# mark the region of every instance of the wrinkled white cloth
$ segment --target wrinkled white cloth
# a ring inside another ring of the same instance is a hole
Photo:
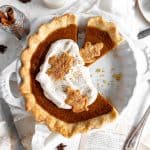
[[[66,150],[70,150],[84,149],[93,150],[101,149],[114,150],[112,149],[118,150],[122,149],[125,140],[130,132],[132,127],[137,124],[138,120],[140,119],[149,103],[148,101],[149,97],[149,91],[150,87],[149,83],[144,79],[148,76],[143,75],[138,78],[137,85],[132,97],[127,108],[123,111],[120,117],[116,123],[112,125],[97,131],[90,132],[86,135],[82,135],[82,139],[86,139],[86,145],[83,149],[82,144],[82,140],[80,141],[81,135],[78,135],[71,139],[67,139],[61,136],[58,136],[56,141],[55,135],[51,134],[49,130],[44,126],[40,124],[36,124],[30,114],[27,114],[22,110],[15,107],[11,107],[17,129],[23,144],[27,149],[40,150],[53,150],[54,147],[60,143],[63,143],[67,145]],[[27,17],[32,20],[36,18],[44,15],[53,14],[62,14],[65,12],[78,12],[98,14],[100,10],[105,11],[120,18],[120,22],[124,25],[125,23],[125,31],[127,36],[134,42],[136,46],[142,50],[146,47],[150,47],[149,44],[150,38],[148,37],[145,39],[138,41],[136,37],[137,33],[143,29],[150,26],[144,22],[137,9],[136,0],[92,0],[94,1],[88,0],[85,1],[81,0],[72,0],[74,1],[67,0],[68,1],[67,5],[60,9],[54,10],[49,9],[43,4],[41,0],[34,0],[30,3],[25,4],[21,3],[17,0],[1,0],[0,5],[12,5],[16,7],[26,14]],[[0,116],[0,149],[12,150],[12,142],[5,118],[1,115]],[[141,138],[140,150],[146,150],[150,149],[150,140],[150,127],[147,125],[144,130],[142,140]],[[4,42],[2,36],[0,38],[0,43]],[[3,60],[0,58],[0,65],[3,64]],[[99,144],[96,146],[97,137],[98,137]],[[15,60],[16,55],[14,56],[11,55],[13,60]],[[3,66],[0,71],[5,68],[7,64]],[[11,56],[7,54],[6,58]],[[8,39],[9,35],[4,38]],[[19,53],[19,48],[18,51],[15,53]],[[2,114],[2,110],[0,113]]]

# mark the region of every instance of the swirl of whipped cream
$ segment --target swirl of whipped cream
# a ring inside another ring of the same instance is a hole
[[[43,90],[45,96],[54,103],[57,107],[65,109],[71,109],[71,106],[65,103],[66,97],[67,99],[67,94],[65,91],[66,87],[70,87],[75,90],[80,90],[81,95],[86,95],[88,98],[88,105],[92,104],[95,100],[97,96],[97,90],[94,86],[91,79],[89,69],[88,67],[84,66],[84,62],[81,56],[80,57],[79,49],[78,45],[73,40],[69,39],[64,39],[56,41],[52,44],[45,58],[45,62],[41,65],[40,70],[36,77],[36,79],[40,84]],[[47,74],[47,71],[49,67],[50,69],[50,64],[48,63],[49,59],[53,56],[59,56],[64,52],[66,52],[74,58],[73,66],[71,68],[68,73],[64,76],[63,80],[56,80],[52,77]]]

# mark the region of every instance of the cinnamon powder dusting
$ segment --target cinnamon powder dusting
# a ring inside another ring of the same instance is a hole
[[[68,97],[67,98],[65,101],[67,105],[68,104],[72,106],[72,108],[73,112],[78,113],[83,111],[87,111],[88,110],[87,106],[88,98],[87,96],[82,96],[79,90],[74,90],[70,87],[68,87],[66,92],[67,92]]]
[[[67,74],[72,66],[73,64],[73,57],[68,54],[69,53],[64,52],[61,56],[54,56],[50,58],[49,59],[49,64],[52,66],[47,70],[47,74],[50,76],[50,75],[57,80],[60,80],[64,78],[65,74]]]

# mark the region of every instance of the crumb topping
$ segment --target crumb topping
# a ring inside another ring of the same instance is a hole
[[[66,91],[68,96],[66,100],[65,99],[66,104],[68,104],[72,106],[72,108],[73,112],[78,113],[83,111],[87,111],[88,110],[87,105],[88,101],[88,97],[86,96],[82,96],[79,90],[74,90],[70,87],[68,87]]]
[[[54,56],[50,58],[49,59],[49,63],[51,66],[47,71],[47,73],[50,77],[50,75],[57,80],[63,79],[65,75],[66,74],[68,73],[73,64],[73,59],[74,61],[73,57],[68,54],[69,53],[64,52],[62,55],[58,56]]]
[[[85,45],[85,47],[80,49],[80,54],[84,60],[85,63],[91,63],[96,60],[96,57],[99,57],[101,53],[102,52],[100,52],[103,47],[103,43],[97,43],[93,45],[92,46],[91,42],[86,42]]]
[[[116,74],[113,74],[112,76],[116,81],[120,81],[122,78],[122,74],[120,73]]]

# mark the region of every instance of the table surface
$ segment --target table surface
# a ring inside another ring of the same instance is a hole
[[[63,8],[54,10],[50,9],[43,4],[42,0],[33,0],[29,3],[25,4],[22,3],[17,0],[0,0],[0,6],[3,5],[12,5],[14,6],[23,12],[31,21],[36,18],[44,15],[53,14],[61,14],[67,10],[68,10],[71,3],[68,2],[71,0],[67,0],[68,4]],[[132,13],[137,14],[138,17],[134,19],[138,22],[136,25],[136,29],[137,34],[140,30],[142,30],[146,28],[150,26],[143,20],[143,19],[140,15],[138,11],[138,10],[134,9]],[[13,59],[17,57],[20,53],[19,48],[16,50],[16,55],[13,56],[9,55],[9,56],[7,55],[6,59],[7,61],[7,57],[9,61],[4,62],[1,58],[0,61],[0,71],[5,68],[8,64],[10,64]],[[10,34],[5,33],[4,31],[0,30],[0,44],[3,42],[7,42],[9,41],[8,38],[12,38]],[[88,3],[91,3],[91,5],[89,6],[93,7],[94,3],[96,3],[102,5],[102,4],[105,5],[106,11],[109,9],[106,5],[108,2],[108,0],[92,0],[94,1],[87,0]],[[84,8],[80,7],[78,10],[81,12],[87,11],[87,10],[91,8],[85,3],[85,7]],[[117,3],[118,5],[124,2],[126,2],[122,0],[111,0],[112,5]],[[72,5],[75,5],[77,8],[79,4],[81,4],[83,0],[78,0],[78,4],[76,0],[74,0]],[[143,82],[143,83],[142,87],[144,88],[147,83]],[[140,45],[139,42],[136,43],[139,44],[140,49],[142,46],[142,42]],[[11,49],[16,49],[14,48],[10,47],[9,50],[10,53]],[[0,114],[0,121],[3,120]],[[14,43],[16,42],[17,44],[18,40],[17,42],[14,38]],[[141,87],[138,88],[141,90]],[[127,1],[131,1],[133,0],[129,0]],[[19,47],[21,46],[21,42],[20,45]],[[131,111],[132,113],[132,110],[128,110]],[[138,115],[141,116],[141,115],[142,114]],[[149,149],[144,149],[147,150]],[[74,9],[73,11],[75,11]],[[5,57],[4,55],[3,57]],[[133,103],[132,101],[131,103]],[[14,45],[15,47],[15,44]]]

